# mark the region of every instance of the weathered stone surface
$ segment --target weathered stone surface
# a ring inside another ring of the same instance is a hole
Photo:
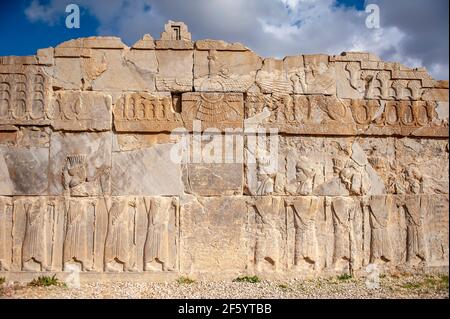
[[[40,125],[49,123],[46,113],[48,107],[50,103],[51,87],[51,78],[49,78],[41,67],[16,65],[0,65],[0,124],[25,125]]]
[[[102,50],[103,57],[104,61],[107,66],[106,70],[96,78],[92,80],[92,89],[98,91],[121,91],[125,89],[133,91],[144,91],[151,92],[155,91],[155,71],[157,67],[155,56],[153,52],[141,51],[131,50],[133,51],[109,50]]]
[[[194,83],[195,91],[205,92],[246,92],[255,82],[256,73],[261,67],[262,63],[262,59],[254,53],[250,51],[245,51],[241,52],[235,51],[220,51],[212,49],[207,51],[203,51],[196,50],[194,53]]]
[[[47,117],[51,120],[51,124],[55,130],[80,131],[104,131],[111,130],[112,124],[112,101],[111,96],[98,92],[61,91],[63,92],[55,92],[51,103],[47,111]]]
[[[43,195],[47,194],[49,172],[49,151],[48,147],[18,147],[4,146],[0,145],[0,195]]]
[[[122,49],[126,47],[123,43],[120,38],[112,36],[97,36],[93,37],[80,38],[71,40],[59,44],[56,48],[83,48],[104,49]]]
[[[135,49],[150,50],[155,48],[155,44],[153,38],[150,34],[145,34],[142,39],[136,42],[132,47],[132,49]]]
[[[203,130],[208,128],[218,130],[229,128],[230,129],[239,128],[243,127],[244,106],[243,105],[243,95],[238,93],[223,93],[217,92],[215,93],[206,92],[202,93],[184,93],[182,96],[182,111],[181,115],[185,125],[188,130],[193,130],[198,121],[198,128]]]
[[[141,132],[161,132],[165,131],[169,132],[178,127],[183,127],[183,125],[180,113],[175,112],[172,100],[171,94],[161,94],[131,93],[123,96],[117,101],[114,110],[114,123],[116,131]]]
[[[180,213],[182,229],[180,235],[180,270],[185,273],[220,272],[224,273],[226,272],[239,273],[245,269],[247,264],[246,235],[245,225],[246,223],[246,205],[245,200],[241,197],[223,197],[219,198],[215,197],[207,198],[197,197],[189,197],[182,204]],[[193,250],[189,247],[197,247]]]
[[[99,133],[61,133],[54,132],[51,137],[49,173],[49,193],[52,195],[58,195],[69,194],[73,196],[85,196],[106,195],[110,193],[111,147],[112,149],[112,136],[111,132]]]
[[[281,59],[261,58],[242,44],[209,39],[193,42],[185,23],[168,21],[159,41],[147,34],[129,49],[118,37],[93,37],[70,40],[52,48],[40,49],[35,56],[0,58],[0,277],[16,274],[58,273],[79,270],[83,276],[127,278],[126,272],[139,278],[175,278],[181,275],[230,279],[242,274],[289,278],[324,274],[363,273],[368,265],[375,265],[383,272],[448,271],[449,235],[449,122],[448,81],[434,80],[424,68],[412,69],[365,52],[345,52],[340,55],[296,55]]]
[[[141,195],[145,196],[154,195],[182,195],[184,190],[182,179],[181,165],[173,162],[171,159],[171,151],[173,144],[162,144],[147,148],[142,148],[134,150],[117,152],[113,152],[112,159],[112,169],[111,173],[112,177],[112,195]]]
[[[174,198],[137,197],[80,198],[36,197],[30,199],[19,197],[9,198],[0,196],[0,228],[3,234],[12,234],[1,241],[0,252],[1,270],[30,271],[59,271],[67,269],[71,266],[84,272],[112,272],[173,271],[178,268],[178,200]]]
[[[242,195],[243,177],[242,164],[187,164],[183,169],[183,174],[185,186],[185,192],[187,193],[204,196],[237,195]]]
[[[193,51],[183,50],[178,51],[172,50],[157,50],[156,55],[159,67],[156,79],[156,90],[165,92],[169,91],[174,92],[187,92],[192,91],[193,85],[193,75],[192,71],[194,62],[193,59],[194,54]]]

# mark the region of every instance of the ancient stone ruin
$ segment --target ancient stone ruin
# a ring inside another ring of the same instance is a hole
[[[448,269],[449,247],[449,210],[448,81],[436,81],[423,69],[410,69],[398,63],[384,62],[371,53],[347,52],[337,56],[319,55],[289,56],[283,59],[262,58],[241,44],[212,40],[193,41],[185,23],[169,21],[159,41],[147,34],[130,48],[117,37],[93,37],[70,40],[53,48],[39,49],[36,56],[0,57],[0,275],[12,278],[77,269],[82,276],[96,278],[137,276],[157,279],[183,275],[222,278],[245,274],[292,276],[363,272],[372,263],[384,270],[427,271]]]

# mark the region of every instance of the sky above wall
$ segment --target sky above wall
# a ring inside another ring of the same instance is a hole
[[[410,67],[426,67],[436,79],[449,79],[449,0],[170,0],[42,0],[12,1],[0,0],[0,55],[32,55],[40,48],[49,47],[73,38],[97,35],[113,35],[121,37],[126,44],[131,45],[148,32],[157,40],[167,20],[184,21],[188,26],[194,40],[209,38],[242,43],[264,57],[283,57],[289,55],[318,53],[339,54],[344,51],[370,51],[389,61],[398,61]],[[64,25],[67,14],[64,9],[70,3],[78,4],[81,15],[79,29],[69,29]],[[366,22],[368,14],[364,11],[368,4],[377,4],[380,9],[380,28],[367,29]]]

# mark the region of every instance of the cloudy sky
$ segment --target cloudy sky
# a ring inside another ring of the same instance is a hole
[[[343,51],[370,51],[389,61],[399,61],[411,67],[425,66],[436,79],[449,79],[449,0],[172,0],[30,0],[26,1],[0,1],[0,55],[25,55],[34,54],[38,48],[54,46],[63,41],[77,37],[97,35],[117,35],[130,46],[147,32],[158,40],[164,24],[168,19],[186,22],[194,39],[211,38],[243,43],[264,57],[279,57],[304,53],[318,53],[339,54]],[[80,29],[69,29],[65,28],[66,6],[70,3],[78,4],[81,12]],[[364,9],[370,4],[377,4],[380,10],[380,28],[366,28],[367,14]]]

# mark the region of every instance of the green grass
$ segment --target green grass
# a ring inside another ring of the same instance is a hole
[[[344,274],[337,276],[337,279],[341,281],[344,281],[352,279],[352,276],[351,275],[344,273],[346,274]]]
[[[0,285],[4,284],[6,281],[5,277],[0,277]]]
[[[241,276],[233,280],[233,282],[240,282],[255,283],[259,283],[261,280],[256,276]]]
[[[418,289],[422,287],[422,284],[420,283],[407,282],[401,286],[402,288],[409,289]]]
[[[27,285],[31,286],[38,287],[59,286],[65,286],[65,284],[59,281],[60,280],[56,278],[56,275],[51,276],[53,277],[45,276],[41,276],[36,279],[34,279]]]
[[[181,284],[191,284],[195,283],[195,280],[192,279],[188,277],[179,277],[177,280],[178,283]]]
[[[288,287],[289,286],[285,284],[281,284],[277,286],[282,289],[287,289]]]
[[[401,287],[407,289],[411,289],[442,290],[448,290],[449,288],[449,279],[448,275],[441,275],[437,276],[429,275],[423,279],[417,282],[409,282],[409,281],[402,285]]]

